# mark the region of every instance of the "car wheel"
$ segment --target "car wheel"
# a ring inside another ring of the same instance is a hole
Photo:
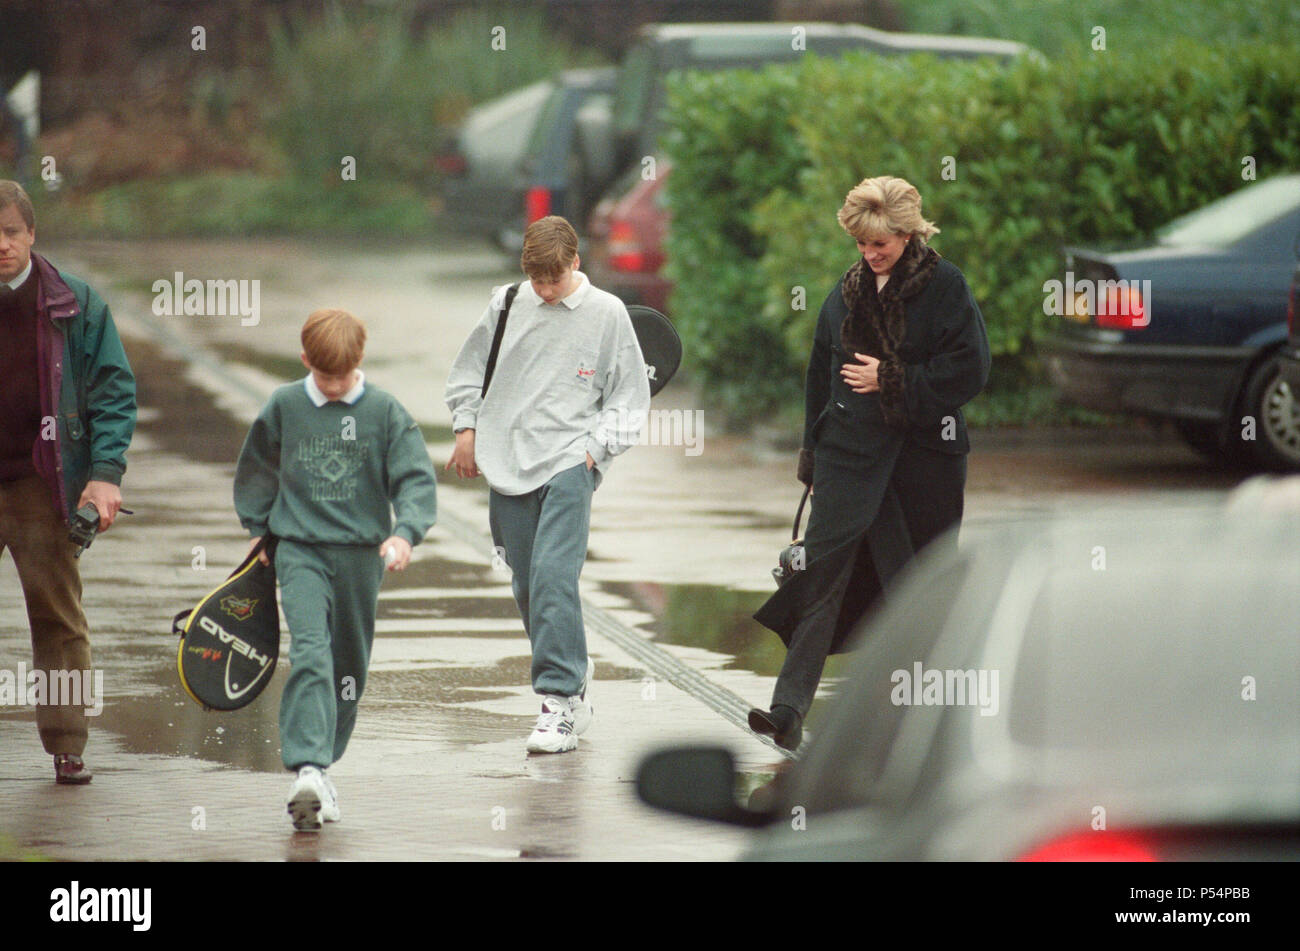
[[[1276,470],[1300,470],[1300,403],[1286,381],[1280,376],[1278,356],[1274,355],[1266,359],[1252,374],[1245,388],[1242,406],[1242,417],[1253,416],[1255,421],[1254,440],[1239,440],[1259,466]]]

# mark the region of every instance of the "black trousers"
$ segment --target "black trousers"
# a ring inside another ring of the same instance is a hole
[[[918,552],[961,520],[967,465],[966,455],[946,454],[909,444],[898,456],[884,505],[893,504],[892,495],[904,512],[913,550]],[[782,704],[793,708],[806,717],[816,693],[834,637],[846,593],[857,567],[858,558],[848,558],[833,582],[799,621],[789,640],[789,648],[774,690],[772,705]],[[882,564],[875,567],[885,586],[902,565]],[[860,545],[869,546],[869,540],[864,536]]]
[[[846,589],[854,571],[854,559],[849,559],[823,597],[801,618],[790,639],[789,648],[774,690],[772,705],[782,704],[794,708],[805,718],[816,693],[833,640],[837,621]]]

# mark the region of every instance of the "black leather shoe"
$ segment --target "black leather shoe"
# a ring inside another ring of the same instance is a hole
[[[93,776],[92,772],[85,764],[80,756],[69,754],[54,754],[54,761],[57,784],[69,784],[78,785],[90,783]]]
[[[802,739],[802,716],[793,708],[783,704],[776,704],[770,712],[756,708],[749,710],[748,719],[750,729],[757,733],[773,736],[778,746],[793,751],[798,747]]]

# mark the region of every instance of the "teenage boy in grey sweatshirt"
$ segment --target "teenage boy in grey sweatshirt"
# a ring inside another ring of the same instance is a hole
[[[490,388],[483,396],[485,369],[508,289],[497,288],[486,311],[457,355],[444,392],[457,440],[448,466],[464,479],[484,475],[490,487],[489,519],[494,542],[513,572],[512,589],[532,646],[532,686],[542,697],[542,712],[526,745],[529,752],[571,751],[593,719],[586,693],[594,668],[587,654],[578,583],[586,553],[592,494],[615,457],[637,442],[648,412],[650,396],[644,360],[626,309],[617,297],[593,287],[579,270],[577,233],[564,218],[549,215],[527,227],[521,263],[526,276],[510,308]]]

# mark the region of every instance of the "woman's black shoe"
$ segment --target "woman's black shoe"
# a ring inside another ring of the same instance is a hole
[[[749,710],[748,719],[750,729],[757,733],[773,736],[778,746],[788,750],[795,750],[800,744],[802,737],[802,717],[795,709],[783,704],[776,704],[770,712],[756,708]]]

